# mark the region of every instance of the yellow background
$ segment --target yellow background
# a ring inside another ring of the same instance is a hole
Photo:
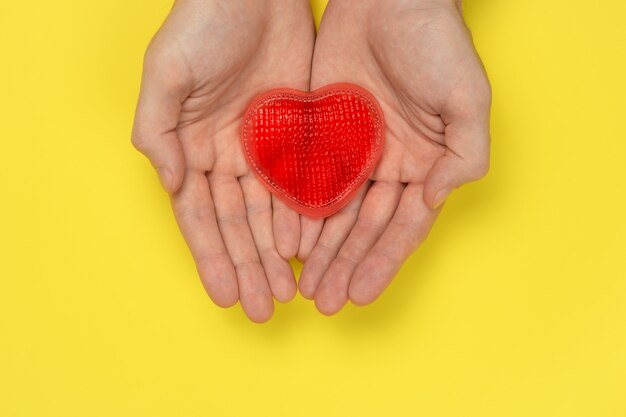
[[[475,416],[626,417],[626,12],[623,1],[542,0],[508,1],[466,0],[466,17],[494,87],[492,169],[488,177],[453,194],[424,247],[413,256],[380,300],[366,308],[347,307],[340,315],[327,319],[300,297],[288,305],[279,305],[273,321],[261,326],[250,323],[238,307],[224,311],[212,305],[205,294],[152,167],[130,145],[129,138],[145,46],[168,12],[170,0],[40,1],[0,1],[0,416],[405,416]],[[318,21],[325,1],[313,1]]]

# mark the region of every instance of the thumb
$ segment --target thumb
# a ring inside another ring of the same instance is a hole
[[[180,114],[182,101],[180,72],[173,69],[164,69],[160,60],[148,51],[144,63],[144,70],[141,87],[132,134],[132,142],[135,147],[148,158],[157,171],[163,188],[169,193],[174,193],[181,187],[185,170],[185,161],[182,147],[176,131]]]
[[[446,126],[445,137],[447,150],[435,163],[426,176],[424,191],[424,201],[432,209],[439,207],[446,199],[452,190],[464,184],[484,177],[489,169],[489,132],[488,123],[479,123],[475,120],[464,123],[460,122],[453,122]]]

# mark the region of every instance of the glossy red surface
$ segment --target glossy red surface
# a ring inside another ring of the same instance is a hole
[[[315,217],[328,216],[343,207],[370,175],[380,155],[384,140],[384,125],[382,112],[374,97],[362,88],[348,84],[335,84],[310,93],[291,90],[274,90],[262,95],[252,102],[245,115],[242,138],[245,153],[251,167],[267,188],[300,213]]]

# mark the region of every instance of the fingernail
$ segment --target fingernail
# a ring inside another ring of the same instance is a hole
[[[171,173],[168,169],[164,168],[157,168],[157,171],[162,185],[164,189],[168,192],[170,191],[173,177]]]
[[[445,201],[450,193],[450,189],[441,189],[436,195],[434,199],[433,209],[436,209],[440,207]]]

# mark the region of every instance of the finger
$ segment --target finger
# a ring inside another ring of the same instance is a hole
[[[189,247],[196,264],[197,269],[202,282],[208,294],[214,303],[222,307],[228,307],[234,305],[238,299],[238,286],[235,270],[221,237],[217,222],[213,203],[207,180],[203,172],[189,172],[179,191],[172,196],[172,205],[175,216],[182,234]]]
[[[324,225],[324,218],[313,218],[305,215],[301,215],[300,218],[301,230],[301,234],[298,252],[296,256],[299,261],[305,262],[318,240]]]
[[[491,95],[488,82],[485,77],[474,85],[467,88],[468,92],[461,96],[452,97],[451,103],[442,115],[446,123],[445,136],[446,152],[435,163],[428,173],[425,181],[424,198],[427,205],[432,208],[440,207],[452,190],[466,183],[482,178],[489,170],[489,118]]]
[[[385,231],[361,263],[356,267],[349,286],[349,298],[354,304],[361,305],[370,303],[376,299],[388,285],[398,271],[405,260],[418,247],[428,234],[440,210],[433,210],[425,205],[423,197],[423,185],[409,184],[404,190],[397,209]]]
[[[357,219],[359,209],[362,203],[368,186],[364,186],[359,192],[354,199],[348,205],[332,216],[326,219],[319,239],[304,264],[300,277],[298,285],[300,292],[305,298],[312,299],[324,274],[337,254],[339,250]]]
[[[184,78],[182,70],[177,70],[175,61],[168,60],[163,63],[163,59],[158,54],[148,52],[144,62],[144,69],[140,93],[132,133],[132,144],[148,158],[157,171],[163,187],[168,193],[175,193],[181,186],[185,172],[185,161],[182,147],[176,132],[181,109],[181,103],[185,97],[184,84],[180,82]]]
[[[218,225],[226,247],[236,271],[239,287],[239,299],[246,314],[253,322],[265,322],[273,315],[273,302],[271,292],[253,240],[246,216],[246,209],[240,184],[235,177],[210,173],[208,176],[209,184],[214,200]]]
[[[239,178],[247,212],[248,223],[268,281],[272,292],[277,300],[281,302],[286,302],[292,299],[296,293],[296,285],[294,276],[289,262],[281,257],[277,251],[272,230],[272,206],[271,195],[256,178],[252,173]]]
[[[289,207],[278,198],[272,195],[273,219],[273,228],[276,245],[278,252],[284,259],[289,260],[297,255],[300,238],[300,221],[298,213]]]
[[[368,191],[359,212],[357,220],[344,243],[324,275],[315,293],[315,304],[319,311],[327,315],[335,314],[343,307],[348,300],[348,291],[350,280],[356,268],[363,260],[385,230],[398,206],[404,187],[403,183],[395,182],[374,182]]]

